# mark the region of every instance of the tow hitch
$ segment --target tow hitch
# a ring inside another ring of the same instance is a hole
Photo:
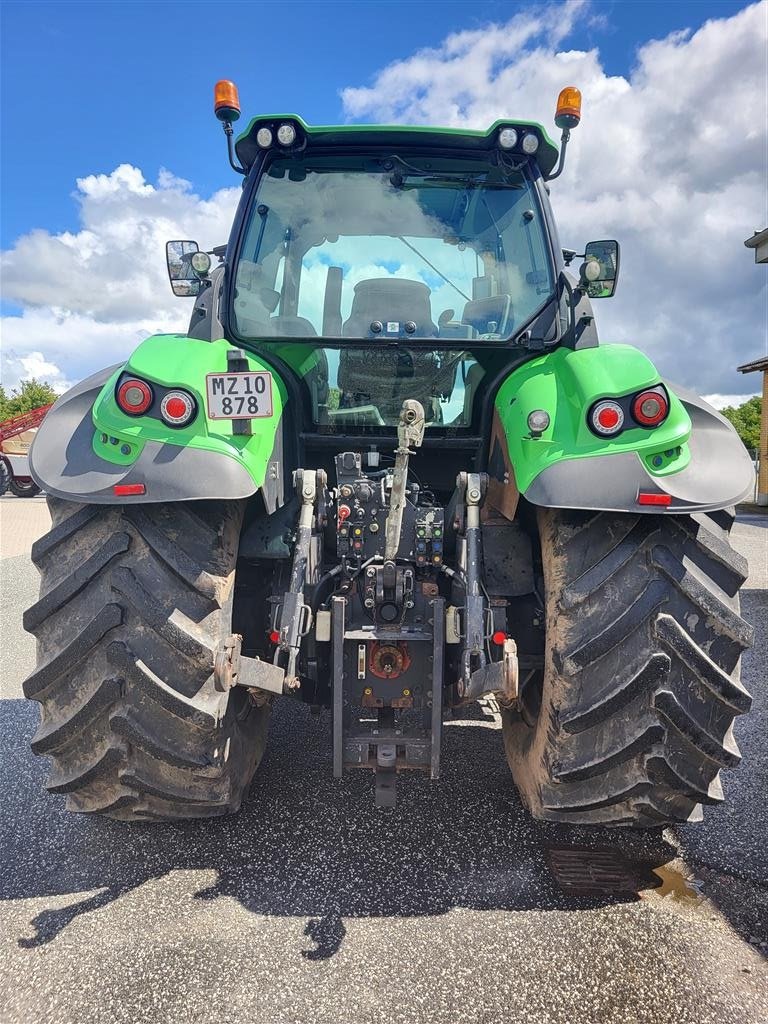
[[[242,655],[240,637],[230,637],[217,656],[216,677],[220,686],[247,686],[256,702],[269,700],[271,694],[298,694],[303,687],[328,686],[332,714],[333,772],[338,779],[351,767],[374,770],[376,806],[395,807],[397,772],[416,769],[439,778],[444,696],[461,705],[493,691],[507,707],[517,699],[518,667],[515,641],[508,637],[491,651],[490,640],[505,609],[492,607],[484,588],[481,511],[488,484],[485,474],[460,473],[454,496],[455,522],[446,523],[446,509],[409,477],[409,460],[424,439],[425,417],[421,403],[408,398],[401,407],[393,468],[381,470],[377,456],[364,467],[361,453],[343,452],[335,457],[336,487],[328,492],[324,471],[297,470],[294,479],[299,508],[287,589],[273,600],[272,620],[273,663]],[[445,564],[447,556],[455,557],[455,569]]]

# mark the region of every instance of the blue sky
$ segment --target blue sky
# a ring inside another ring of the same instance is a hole
[[[551,115],[559,88],[575,83],[584,93],[584,116],[570,146],[567,171],[551,188],[563,245],[579,247],[592,238],[618,238],[622,245],[622,275],[616,297],[596,311],[602,340],[635,344],[653,359],[661,373],[708,396],[750,394],[758,382],[736,373],[735,366],[766,351],[768,276],[743,246],[744,239],[768,223],[766,204],[768,2],[741,0],[574,0],[520,3],[413,0],[354,2],[56,2],[0,0],[0,242],[2,265],[2,383],[9,388],[30,375],[49,380],[60,390],[128,353],[150,332],[185,329],[190,307],[170,295],[163,257],[165,239],[189,237],[208,247],[226,241],[241,180],[228,167],[223,133],[212,112],[212,84],[223,76],[237,81],[245,119],[258,113],[292,111],[315,123],[367,121],[486,126],[501,116],[540,119],[556,137]]]
[[[77,227],[77,208],[70,197],[76,177],[109,171],[124,161],[141,167],[149,181],[167,166],[204,195],[230,181],[220,128],[211,115],[212,82],[225,76],[238,82],[244,112],[292,111],[315,123],[333,123],[346,119],[339,94],[343,86],[366,83],[377,69],[416,50],[436,45],[450,33],[505,19],[531,5],[493,2],[476,5],[460,2],[347,2],[209,3],[193,2],[19,3],[5,1],[2,6],[2,173],[0,244],[7,248],[19,235],[39,226],[55,232]],[[606,73],[626,75],[633,65],[638,44],[739,10],[737,2],[623,1],[594,4],[567,39],[569,47],[588,49],[599,46]]]

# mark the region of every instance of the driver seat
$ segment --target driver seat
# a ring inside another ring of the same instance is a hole
[[[431,292],[427,285],[421,282],[396,278],[378,278],[360,281],[355,287],[350,316],[344,324],[342,331],[344,337],[370,338],[371,334],[371,322],[379,321],[386,326],[389,321],[399,323],[398,335],[404,335],[404,324],[409,321],[416,324],[415,338],[438,337],[438,329],[432,320],[430,301]]]

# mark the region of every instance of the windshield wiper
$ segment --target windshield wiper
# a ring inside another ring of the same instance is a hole
[[[467,301],[471,301],[471,297],[465,293],[417,249],[402,236],[395,236],[409,248],[445,281],[451,287]]]
[[[260,217],[261,221],[254,251],[253,258],[253,263],[258,263],[258,258],[266,227],[267,220],[270,210],[266,204],[258,204],[256,211]]]

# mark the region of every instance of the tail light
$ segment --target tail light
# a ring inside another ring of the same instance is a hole
[[[135,416],[143,414],[151,406],[153,399],[153,391],[147,383],[138,379],[128,379],[121,384],[117,392],[116,399],[119,408],[126,414]]]
[[[623,409],[617,402],[610,400],[601,400],[594,405],[589,416],[589,423],[594,432],[602,436],[613,436],[622,430],[625,418]]]
[[[187,392],[180,390],[174,390],[169,392],[163,397],[160,407],[160,413],[164,422],[170,426],[177,427],[184,426],[193,419],[196,413],[196,402]]]
[[[634,398],[632,405],[632,414],[634,419],[643,426],[650,427],[658,426],[667,416],[669,411],[668,399],[662,389],[654,389],[642,392]]]

